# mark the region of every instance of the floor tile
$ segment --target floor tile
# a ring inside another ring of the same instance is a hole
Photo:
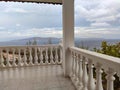
[[[29,67],[13,68],[8,68],[0,70],[0,90],[75,90],[74,86],[72,84],[71,80],[69,78],[65,78],[63,74],[63,70],[61,66],[59,65],[47,65],[45,66],[37,66]]]

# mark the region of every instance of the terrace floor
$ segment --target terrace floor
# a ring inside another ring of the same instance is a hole
[[[75,90],[75,89],[70,79],[69,78],[65,78],[63,75],[63,70],[61,66],[62,65],[48,65],[44,66],[37,66],[29,67],[13,68],[8,68],[0,70],[0,90]]]

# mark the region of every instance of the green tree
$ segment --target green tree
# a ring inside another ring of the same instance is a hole
[[[101,47],[102,48],[101,51],[104,55],[105,54],[107,53],[107,46],[108,48],[107,43],[106,41],[103,41]]]
[[[101,49],[96,49],[95,47],[94,51],[97,52],[108,55],[120,58],[120,42],[115,44],[109,44],[105,41],[104,40],[101,44]],[[119,90],[120,86],[120,83],[119,78],[116,74],[115,77],[116,78],[114,82],[114,88],[115,90]],[[106,85],[105,75],[107,74],[103,73],[104,76],[103,77],[105,82],[104,85],[105,87]]]
[[[33,45],[37,45],[37,40],[35,38],[32,44]]]

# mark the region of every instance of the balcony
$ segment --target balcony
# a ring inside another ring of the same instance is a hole
[[[65,67],[64,64],[63,57],[62,53],[63,49],[61,45],[53,45],[39,46],[35,45],[37,46],[8,46],[0,47],[0,90],[117,90],[115,89],[114,88],[114,82],[115,78],[114,76],[115,74],[119,76],[120,74],[120,59],[118,58],[113,57],[82,49],[74,47],[69,47],[69,50],[71,58],[69,61],[70,62],[69,67],[70,72],[69,77],[65,77],[64,72]],[[105,74],[106,82],[104,82],[105,80],[101,77],[103,77],[103,71]]]
[[[117,58],[110,56],[105,55],[90,51],[74,47],[74,16],[74,0],[0,0],[3,1],[26,2],[31,3],[29,2],[40,3],[57,4],[61,4],[62,6],[62,22],[63,20],[62,27],[63,41],[61,45],[34,46],[8,46],[0,47],[0,90],[120,90],[120,58]],[[117,83],[118,87],[116,89],[116,80],[118,81]]]

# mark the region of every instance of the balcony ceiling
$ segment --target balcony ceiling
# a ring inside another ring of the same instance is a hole
[[[0,1],[11,2],[26,2],[35,3],[39,3],[52,4],[62,4],[62,0],[0,0]]]

